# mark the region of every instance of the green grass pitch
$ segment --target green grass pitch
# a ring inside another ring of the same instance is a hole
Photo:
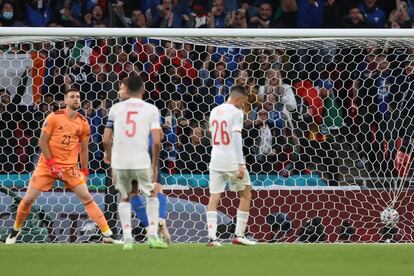
[[[164,250],[155,250],[147,248],[144,244],[136,245],[132,251],[123,251],[121,245],[87,244],[24,244],[8,245],[0,244],[0,275],[4,276],[25,275],[58,276],[75,275],[96,276],[110,275],[114,276],[135,275],[201,275],[279,275],[283,276],[294,275],[323,275],[336,276],[345,275],[349,276],[370,275],[379,276],[383,275],[392,276],[414,275],[414,245],[388,244],[263,244],[252,247],[234,246],[226,243],[223,248],[210,248],[203,244],[174,244]]]

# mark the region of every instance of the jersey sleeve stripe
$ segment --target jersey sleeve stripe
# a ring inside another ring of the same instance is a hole
[[[114,126],[114,122],[111,120],[107,120],[107,122],[105,126],[106,128],[113,129]]]

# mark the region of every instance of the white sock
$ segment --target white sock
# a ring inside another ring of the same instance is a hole
[[[103,236],[105,237],[109,237],[113,235],[113,232],[109,229],[101,234],[105,235]]]
[[[148,236],[153,237],[157,237],[158,235],[158,229],[159,209],[159,201],[157,197],[149,197],[147,201],[147,213],[149,225],[148,228]]]
[[[242,211],[238,210],[237,213],[236,227],[235,231],[235,235],[238,237],[243,237],[245,233],[245,231],[249,216],[249,213],[247,212]]]
[[[206,214],[207,220],[208,234],[208,238],[214,240],[218,239],[217,238],[216,236],[217,228],[217,211],[207,211]]]
[[[128,238],[132,236],[131,219],[131,204],[128,202],[120,202],[118,206],[118,211],[122,227],[123,231],[124,238],[127,237],[129,237]]]

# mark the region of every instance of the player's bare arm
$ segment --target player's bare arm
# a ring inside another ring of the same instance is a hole
[[[106,164],[110,164],[111,160],[112,144],[113,130],[110,128],[105,127],[103,136],[104,154],[104,161]]]
[[[39,146],[41,150],[41,151],[46,159],[46,160],[50,160],[52,157],[50,149],[48,144],[50,137],[50,136],[47,132],[43,131],[42,130],[39,140]]]
[[[89,157],[88,150],[89,139],[85,139],[80,141],[80,163],[81,167],[80,167],[83,174],[87,177],[89,173],[88,165],[89,161]]]
[[[152,180],[153,182],[157,182],[158,174],[158,163],[161,147],[161,139],[162,133],[161,129],[152,129],[151,132],[153,141],[152,146],[152,167],[153,171]]]
[[[51,153],[48,143],[50,139],[50,135],[46,132],[42,130],[39,140],[39,146],[46,160],[46,164],[50,169],[52,174],[56,177],[60,179],[63,177],[63,169],[57,164],[56,163]]]

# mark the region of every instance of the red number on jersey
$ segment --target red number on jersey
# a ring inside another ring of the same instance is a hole
[[[127,117],[126,121],[127,125],[131,125],[131,128],[133,129],[127,130],[126,129],[125,134],[129,137],[133,137],[135,135],[136,131],[136,123],[132,118],[133,115],[137,115],[139,113],[135,111],[130,111],[127,113]]]
[[[224,145],[228,145],[230,142],[230,136],[228,131],[227,130],[227,125],[228,127],[227,121],[221,121],[220,124],[217,120],[213,120],[212,123],[213,128],[215,128],[213,138],[213,144],[216,145],[220,145],[220,144]],[[222,141],[217,140],[217,135],[220,128],[221,140]]]

